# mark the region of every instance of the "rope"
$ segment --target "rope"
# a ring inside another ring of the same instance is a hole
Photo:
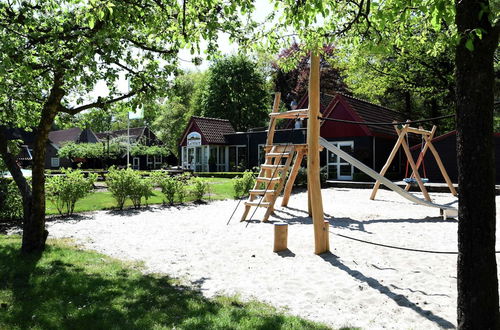
[[[449,115],[444,115],[442,116],[425,119],[412,121],[402,122],[376,122],[354,121],[346,120],[330,118],[325,118],[318,116],[318,119],[326,121],[338,122],[350,124],[374,125],[382,126],[385,125],[400,125],[413,124],[422,123],[439,120],[441,119],[450,118],[456,116],[453,114]]]
[[[335,233],[331,231],[329,232],[337,236],[367,244],[383,247],[388,248],[407,251],[416,252],[426,253],[437,254],[442,254],[457,255],[458,253],[459,252],[451,251],[439,251],[429,250],[417,249],[409,248],[394,246],[378,243],[373,242],[356,238],[340,234]],[[495,251],[496,254],[500,254],[500,251]]]

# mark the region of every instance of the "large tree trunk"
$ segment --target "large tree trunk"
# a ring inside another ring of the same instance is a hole
[[[16,160],[17,155],[13,155],[8,149],[8,142],[5,127],[0,127],[0,154],[7,168],[11,174],[19,190],[22,197],[23,203],[23,214],[25,218],[31,214],[32,196],[31,188],[27,180],[23,175],[21,170]]]
[[[487,8],[488,0],[456,0],[456,21],[459,35],[464,36],[457,47],[456,54],[457,118],[457,145],[459,184],[460,192],[459,197],[458,254],[457,276],[458,294],[457,308],[459,329],[500,329],[499,312],[497,269],[495,251],[495,174],[493,142],[493,89],[494,83],[493,54],[498,42],[498,29],[493,28],[487,18],[488,12],[481,14],[483,7]],[[484,30],[482,39],[475,38],[473,52],[465,48],[466,34],[477,27]]]

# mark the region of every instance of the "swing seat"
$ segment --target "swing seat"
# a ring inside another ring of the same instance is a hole
[[[417,184],[417,180],[414,178],[405,178],[402,180],[406,183],[410,184],[415,185]],[[427,178],[422,178],[421,179],[423,184],[424,182],[424,184],[429,182],[429,179]]]

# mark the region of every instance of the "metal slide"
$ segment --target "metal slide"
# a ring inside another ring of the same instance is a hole
[[[421,205],[441,209],[443,214],[443,218],[452,217],[458,217],[458,209],[445,205],[436,204],[419,198],[409,193],[388,179],[382,176],[378,173],[361,162],[335,146],[320,136],[320,144],[328,150],[335,154],[354,166],[374,179],[379,181],[388,188],[397,193],[404,198]]]

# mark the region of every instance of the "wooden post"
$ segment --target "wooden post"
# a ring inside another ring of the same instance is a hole
[[[409,125],[407,123],[400,132],[395,125],[394,126],[397,133],[398,133],[399,137],[388,158],[380,173],[381,176],[385,176],[385,175],[398,151],[401,144],[403,142],[406,135],[406,130]],[[370,199],[374,200],[375,197],[380,185],[380,181],[377,180],[374,185]]]
[[[449,188],[451,193],[455,196],[457,196],[457,193],[449,176],[448,175],[446,170],[439,155],[437,151],[433,145],[430,139],[426,139],[426,143],[428,144],[431,151],[442,174],[442,175],[446,182]]]
[[[278,252],[283,251],[287,249],[288,224],[286,223],[275,223],[274,226],[274,243],[273,252]]]
[[[427,138],[426,140],[424,136],[425,142],[425,144],[419,155],[419,157],[416,164],[417,170],[419,169],[424,160],[424,158],[429,147],[428,143],[427,142]],[[432,140],[436,131],[437,127],[437,126],[434,125],[429,136],[429,140]],[[409,191],[411,184],[409,183],[408,182],[405,188],[406,191]],[[414,177],[414,174],[413,171],[410,177]]]
[[[328,237],[325,233],[325,228],[320,181],[320,163],[319,150],[320,122],[318,118],[320,115],[320,63],[318,54],[311,53],[309,88],[309,113],[307,127],[307,142],[308,152],[307,165],[309,201],[311,207],[313,222],[315,242],[315,253],[320,254],[328,251]]]
[[[424,197],[427,201],[431,201],[431,199],[423,183],[416,167],[416,165],[411,154],[411,152],[408,145],[404,139],[401,144],[411,167],[418,185],[422,192],[424,196]]]
[[[294,161],[294,164],[288,178],[286,185],[282,202],[281,206],[287,206],[296,177],[300,168],[300,167],[305,151],[301,149],[298,152]]]

